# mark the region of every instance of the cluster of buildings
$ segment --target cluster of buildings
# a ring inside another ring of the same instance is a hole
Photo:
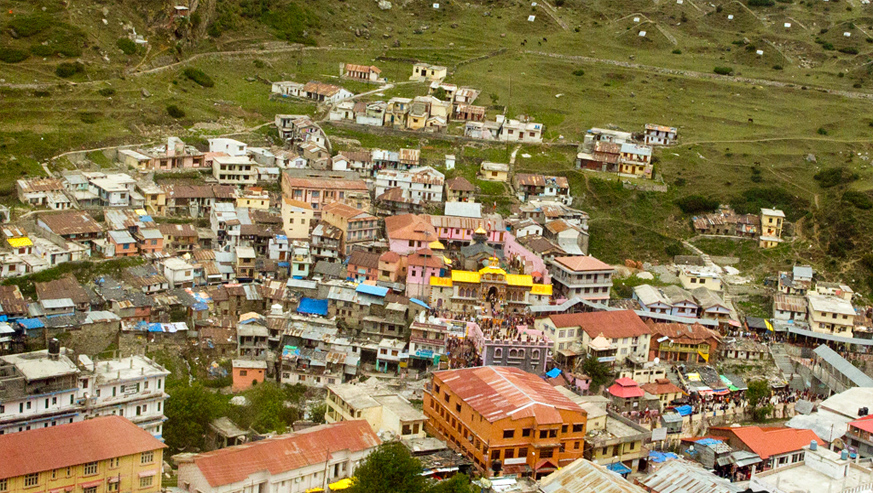
[[[576,158],[576,166],[581,169],[615,173],[621,176],[652,178],[654,169],[653,154],[653,147],[672,145],[677,141],[678,130],[673,127],[651,124],[646,124],[642,133],[634,133],[608,129],[593,128],[587,131]]]
[[[761,248],[774,248],[784,241],[782,237],[785,220],[785,213],[778,209],[761,208],[759,215],[749,214],[738,214],[728,206],[722,205],[717,212],[700,216],[693,216],[692,221],[694,229],[697,233],[704,235],[725,236],[753,239],[757,239]]]

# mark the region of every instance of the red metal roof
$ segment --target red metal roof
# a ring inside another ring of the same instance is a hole
[[[584,410],[541,378],[517,368],[494,366],[487,366],[434,372],[434,376],[487,420],[492,422],[508,417],[515,419],[533,417],[538,424],[554,424],[563,422],[558,409],[573,411],[585,415]]]
[[[593,271],[614,270],[611,266],[591,256],[569,256],[565,257],[556,257],[554,260],[570,270],[578,272],[583,271]]]
[[[644,396],[644,392],[639,386],[637,382],[629,378],[619,378],[607,391],[612,395],[621,398],[638,398]]]
[[[559,328],[570,327],[579,327],[587,333],[590,338],[594,338],[601,334],[605,337],[611,339],[617,339],[650,334],[650,329],[633,310],[618,310],[616,311],[606,311],[566,314],[556,314],[549,317],[554,325]]]
[[[820,444],[826,443],[811,430],[788,428],[774,428],[764,429],[757,426],[748,426],[733,428],[711,428],[712,433],[723,430],[731,432],[753,452],[760,456],[764,460],[775,455],[780,455],[800,450],[815,440]]]
[[[851,426],[867,432],[873,433],[873,415],[870,415],[851,422],[848,424]]]
[[[667,379],[659,379],[655,382],[643,384],[641,387],[644,391],[654,395],[660,395],[674,393],[684,393],[681,389],[673,384]]]
[[[200,454],[193,457],[193,462],[211,486],[216,487],[243,481],[251,474],[266,471],[273,475],[315,464],[325,463],[335,453],[343,451],[357,452],[378,446],[381,442],[368,423],[363,420],[341,422],[305,429],[292,434],[281,435],[268,439]]]
[[[81,464],[162,449],[166,446],[150,434],[121,416],[106,416],[74,423],[4,435],[0,436],[0,448],[3,458],[0,462],[0,478],[8,478]]]

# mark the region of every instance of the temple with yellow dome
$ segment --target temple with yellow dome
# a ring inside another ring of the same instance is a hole
[[[489,257],[487,265],[477,271],[457,270],[450,271],[450,277],[430,277],[431,297],[431,306],[437,309],[461,313],[473,313],[487,304],[497,306],[506,313],[523,313],[529,306],[549,305],[552,294],[552,286],[548,284],[535,284],[531,275],[517,274],[510,274],[500,267],[498,257]]]

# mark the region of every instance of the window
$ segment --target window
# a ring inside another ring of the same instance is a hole
[[[540,430],[539,437],[540,439],[544,439],[548,437],[549,430]]]
[[[25,475],[24,484],[25,487],[31,487],[39,485],[39,473],[33,473]]]
[[[91,463],[86,463],[83,468],[83,473],[85,476],[97,474],[98,470],[98,463],[96,462],[89,462]]]
[[[118,458],[111,458],[109,461],[109,467],[112,468],[117,468],[119,465],[120,459]]]
[[[554,453],[553,450],[555,450],[550,448],[541,449],[540,458],[546,459],[548,458],[552,458]]]
[[[240,376],[247,376],[247,370],[240,370]]]
[[[141,455],[141,464],[145,464],[152,463],[154,460],[154,453],[153,451],[149,451],[147,452],[143,452]]]
[[[56,479],[58,474],[58,470],[56,469],[55,469],[51,471],[51,479],[54,480]]]
[[[503,430],[503,438],[506,439],[510,439],[514,438],[514,434],[515,430],[509,429],[505,430]]]
[[[491,460],[500,460],[500,451],[499,449],[497,450],[492,450],[491,453]]]
[[[147,476],[145,477],[141,477],[139,481],[139,484],[140,488],[146,488],[152,486],[153,482],[153,476]]]
[[[580,443],[581,442],[577,441],[575,442],[574,443],[574,449],[579,449],[580,445]]]
[[[5,491],[9,488],[8,487],[7,479],[0,479],[0,491]]]
[[[573,424],[573,433],[577,433],[584,432],[584,424],[576,423],[578,424]]]
[[[504,453],[504,459],[510,459],[514,458],[514,455],[515,449],[506,449]]]
[[[530,437],[532,433],[532,429],[528,428],[526,428],[522,430],[522,437]]]
[[[558,430],[556,429],[552,429],[547,431],[549,432],[548,436],[551,438],[556,438]]]
[[[568,429],[568,425],[564,424],[566,425],[562,425],[561,429],[561,433],[563,434],[567,433]]]
[[[521,447],[523,448],[519,448],[518,453],[518,457],[520,458],[527,457],[527,448],[525,447]]]
[[[457,403],[455,407],[456,408],[456,412],[460,413],[461,411],[461,404],[459,403]]]
[[[109,483],[108,482],[107,491],[111,492],[115,492],[119,491],[119,484],[121,484],[118,481]]]
[[[91,487],[83,488],[83,493],[96,493],[97,487],[95,486],[96,487]]]

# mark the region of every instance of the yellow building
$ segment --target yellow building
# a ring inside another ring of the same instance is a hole
[[[479,178],[484,180],[491,181],[508,182],[509,165],[504,163],[496,163],[487,161],[483,161],[480,168],[479,174]]]
[[[244,192],[244,194],[236,199],[236,207],[241,207],[253,209],[268,210],[270,207],[270,199],[269,192],[262,189],[253,188]]]
[[[162,453],[166,446],[147,432],[121,416],[105,416],[79,422],[4,435],[0,436],[0,493],[42,493],[46,492],[65,493],[108,493],[117,492],[154,493],[161,490]]]
[[[310,226],[314,226],[313,222],[314,212],[311,205],[305,202],[300,201],[287,198],[283,198],[281,212],[282,216],[283,228],[287,237],[291,240],[298,239],[309,239]]]
[[[328,386],[328,393],[325,401],[327,409],[325,419],[327,423],[365,419],[376,432],[389,431],[401,439],[416,438],[424,438],[426,417],[407,400],[399,395],[373,385],[344,383]]]
[[[785,215],[783,211],[776,209],[768,209],[762,208],[760,213],[761,225],[760,231],[761,235],[759,239],[759,247],[764,248],[773,248],[783,241],[781,237],[784,223]]]
[[[451,277],[438,277],[434,276],[430,277],[431,295],[431,306],[457,312],[472,312],[486,303],[498,304],[509,313],[521,313],[526,307],[545,305],[549,304],[552,293],[552,285],[533,283],[532,275],[510,274],[499,267],[499,259],[491,257],[487,266],[477,271],[452,270]]]

